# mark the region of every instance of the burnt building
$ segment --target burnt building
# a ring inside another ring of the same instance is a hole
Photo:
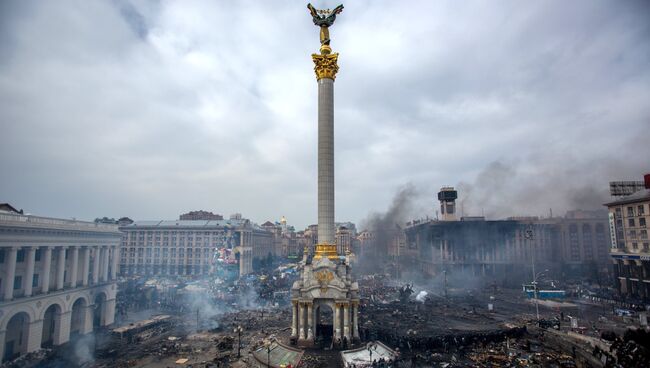
[[[489,278],[507,283],[521,283],[531,279],[533,262],[538,270],[557,271],[561,258],[559,244],[560,234],[554,222],[535,219],[486,220],[482,217],[464,217],[457,221],[440,221],[436,220],[418,223],[405,228],[406,247],[418,250],[420,270],[426,275],[435,276],[445,271],[449,274],[453,274]]]
[[[533,280],[533,263],[537,271],[546,272],[546,279],[585,278],[601,283],[607,275],[609,230],[606,211],[570,211],[563,217],[512,217],[502,220],[488,220],[481,216],[455,218],[455,201],[457,195],[453,188],[442,188],[438,196],[443,212],[443,218],[434,220],[415,220],[408,223],[404,232],[407,240],[395,242],[393,254],[404,255],[412,259],[415,255],[420,271],[429,276],[435,276],[444,272],[485,278],[506,284],[519,284]]]

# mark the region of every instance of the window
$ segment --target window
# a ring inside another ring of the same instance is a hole
[[[644,209],[644,205],[638,205],[637,210],[637,215],[639,216],[643,216],[645,212]]]
[[[35,262],[39,262],[41,259],[41,249],[37,249],[35,252]]]
[[[646,243],[648,242],[644,243],[643,244],[643,250],[647,252],[648,251],[650,250],[650,243]]]
[[[39,278],[39,274],[34,274],[33,278],[32,287],[38,287]]]
[[[628,233],[628,237],[632,239],[636,239],[636,231],[634,230],[629,230]]]
[[[629,217],[634,216],[634,208],[630,206],[628,207],[627,208],[627,216]]]
[[[644,218],[640,218],[639,221],[639,226],[642,227],[646,227],[646,219]]]
[[[634,218],[629,218],[628,221],[628,226],[631,227],[635,227],[635,222]]]
[[[18,290],[22,288],[22,276],[15,276],[14,281],[14,290]]]
[[[638,233],[640,234],[640,238],[643,239],[648,239],[648,237],[647,230],[642,230]]]
[[[23,249],[19,249],[21,250],[18,250],[16,258],[16,262],[21,263],[19,262],[24,262],[25,256],[25,251]]]
[[[638,243],[634,242],[632,244],[632,248],[635,250],[639,249],[638,248]]]
[[[5,251],[4,249],[0,249],[0,263],[4,263]]]
[[[619,207],[617,207],[615,211],[615,217],[617,218],[621,218],[622,216],[622,209]]]

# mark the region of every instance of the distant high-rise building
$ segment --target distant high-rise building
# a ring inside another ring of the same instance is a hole
[[[180,215],[179,219],[182,220],[223,220],[223,216],[218,214],[215,214],[211,212],[200,210],[196,211],[191,211],[187,213],[183,214]]]

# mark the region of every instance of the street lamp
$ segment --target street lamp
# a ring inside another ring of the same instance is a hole
[[[537,291],[538,287],[537,286],[539,277],[550,270],[547,269],[545,270],[540,272],[534,275],[533,283],[535,303],[536,309],[536,315],[538,322],[540,318],[539,316],[538,299]]]
[[[273,341],[273,336],[272,334],[269,338],[264,341],[264,347],[266,348],[267,352],[267,367],[271,367],[270,362],[270,352],[274,350],[278,346],[271,348]]]
[[[376,344],[370,343],[367,344],[367,349],[369,353],[369,363],[373,364],[372,363],[372,348],[374,348],[376,352]]]
[[[243,330],[243,329],[240,324],[238,326],[234,328],[234,332],[238,334],[238,342],[237,353],[237,357],[239,358],[241,357],[240,353],[241,347],[241,333]]]

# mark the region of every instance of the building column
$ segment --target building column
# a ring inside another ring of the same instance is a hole
[[[343,307],[343,312],[344,336],[347,339],[348,343],[351,341],[350,328],[349,323],[350,325],[350,321],[349,317],[350,313],[348,302]]]
[[[91,304],[84,307],[83,308],[83,318],[82,316],[83,322],[79,332],[81,334],[87,334],[92,332],[93,330],[93,319],[94,305]]]
[[[334,321],[333,326],[334,330],[334,334],[333,336],[335,340],[341,338],[341,334],[340,315],[340,305],[339,303],[335,303],[334,316]]]
[[[93,252],[94,253],[93,260],[93,265],[92,280],[93,284],[97,285],[99,281],[100,263],[100,249],[102,249],[98,246],[95,246]]]
[[[56,273],[57,277],[56,278],[56,289],[61,291],[64,287],[65,265],[66,247],[59,247],[58,250],[57,266]]]
[[[4,355],[5,342],[6,334],[6,330],[0,330],[0,365],[3,361]]]
[[[28,326],[28,332],[26,350],[27,353],[36,351],[41,348],[41,344],[43,328],[43,320],[38,320],[31,322]]]
[[[298,322],[299,336],[299,340],[304,340],[306,336],[305,335],[305,326],[304,309],[305,311],[304,305],[302,302],[298,302],[299,321]]]
[[[358,303],[354,301],[353,306],[353,327],[352,325],[353,333],[353,338],[355,339],[359,339],[358,322]]]
[[[110,279],[111,280],[116,280],[118,262],[119,256],[118,252],[119,248],[117,247],[111,247],[112,258],[111,258]]]
[[[4,290],[4,301],[9,301],[13,299],[14,283],[16,266],[16,262],[18,247],[10,247],[5,262],[7,269],[5,280],[6,279]]]
[[[296,338],[298,333],[298,310],[297,301],[292,301],[292,332],[291,336],[292,338]]]
[[[59,313],[54,316],[55,321],[54,326],[53,341],[53,345],[60,345],[65,343],[69,341],[70,336],[71,314],[71,310],[66,312]]]
[[[35,256],[36,248],[32,247],[27,247],[27,263],[25,275],[24,296],[28,297],[32,295],[33,287],[32,289],[34,273],[35,260]]]
[[[49,290],[50,282],[51,265],[52,251],[51,247],[45,246],[47,247],[40,248],[44,250],[43,258],[43,268],[42,279],[41,284],[42,282],[41,292],[46,294]]]
[[[82,275],[82,286],[88,286],[88,280],[90,261],[90,247],[86,246],[87,247],[83,247],[83,254]]]
[[[77,287],[78,265],[79,246],[75,246],[73,247],[72,248],[72,260],[70,276],[71,287],[73,288]]]
[[[307,304],[307,339],[312,340],[313,340],[314,336],[313,335],[314,330],[313,321],[313,302],[311,302]]]
[[[102,281],[106,282],[109,281],[108,277],[110,248],[108,247],[104,247],[103,270],[102,268]]]
[[[103,325],[106,326],[112,325],[114,323],[116,304],[116,298],[112,298],[114,299],[106,300],[105,305],[104,312],[103,310],[104,315],[102,319],[104,323]]]

